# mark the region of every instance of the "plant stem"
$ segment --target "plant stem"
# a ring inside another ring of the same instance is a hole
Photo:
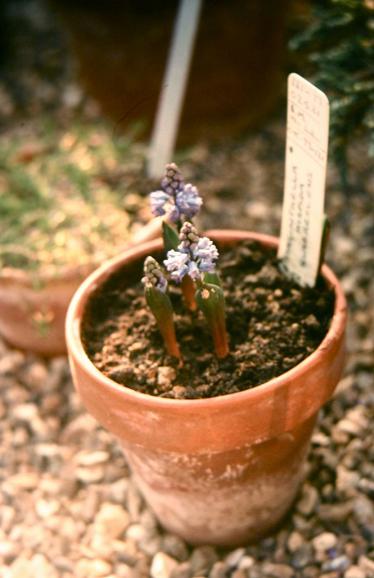
[[[182,280],[181,284],[181,288],[186,306],[190,311],[195,311],[197,308],[195,297],[195,286],[193,281],[189,275],[185,275]]]
[[[210,324],[214,345],[216,354],[218,358],[223,358],[227,356],[229,352],[228,340],[224,315],[218,315],[216,319],[212,322]]]
[[[164,341],[167,350],[170,356],[174,357],[180,360],[182,360],[180,351],[178,343],[176,339],[174,324],[173,322],[169,323],[159,324],[159,329]]]

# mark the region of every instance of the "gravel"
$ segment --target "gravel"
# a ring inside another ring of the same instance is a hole
[[[87,414],[73,388],[66,357],[47,360],[9,348],[0,341],[0,404],[1,466],[0,555],[2,578],[227,578],[369,578],[374,576],[373,548],[374,536],[374,480],[370,418],[372,407],[373,344],[370,328],[373,317],[372,271],[367,249],[369,242],[365,218],[371,202],[364,190],[369,184],[363,179],[362,188],[348,198],[339,189],[335,172],[330,170],[326,207],[334,225],[327,260],[337,272],[345,287],[350,305],[350,324],[348,330],[348,361],[346,371],[334,397],[321,412],[318,427],[314,433],[305,481],[289,517],[277,532],[256,544],[227,552],[207,546],[193,548],[161,529],[139,494],[117,442]],[[224,205],[224,226],[237,225],[276,234],[281,198],[275,165],[281,173],[281,158],[261,160],[273,179],[272,194],[266,196],[256,175],[252,175],[252,187],[245,190],[239,181],[249,178],[243,175],[244,157],[250,168],[252,159],[269,147],[267,134],[247,138],[234,158],[229,151],[207,152],[211,162],[202,174],[201,190],[205,191],[207,210],[205,226],[219,226]],[[245,199],[257,194],[264,209],[243,217],[238,197]],[[217,201],[218,165],[236,202]],[[278,124],[270,126],[275,138],[283,139]],[[191,174],[198,173],[200,165],[197,158],[190,166]],[[165,371],[160,367],[160,379],[166,379]],[[358,170],[356,178],[365,174]]]
[[[351,146],[352,188],[342,192],[336,170],[329,168],[325,208],[333,225],[327,259],[341,280],[349,301],[348,360],[345,374],[333,398],[322,410],[312,443],[305,480],[296,503],[283,525],[271,536],[251,545],[228,552],[207,546],[194,548],[160,528],[139,494],[117,442],[87,414],[73,388],[66,357],[47,360],[11,349],[0,341],[0,468],[0,578],[374,578],[374,490],[373,443],[370,419],[373,406],[373,336],[374,300],[372,199],[369,193],[373,188],[365,155],[366,143],[358,141]],[[181,163],[188,179],[197,183],[205,199],[205,208],[200,227],[229,227],[250,229],[278,235],[280,222],[283,176],[284,120],[275,120],[263,130],[235,144],[226,144],[213,150],[203,143],[197,145]],[[7,112],[9,124],[20,103],[12,101],[11,90],[0,84],[0,96]],[[83,96],[66,83],[66,90],[61,91],[63,106],[81,106]],[[160,367],[159,380],[169,378]]]

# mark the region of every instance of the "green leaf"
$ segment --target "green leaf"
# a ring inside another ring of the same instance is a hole
[[[213,273],[204,273],[204,283],[209,284],[217,285],[217,286],[221,287],[222,285],[219,275],[215,272],[211,272]]]
[[[210,328],[214,344],[216,354],[218,358],[223,358],[227,356],[229,352],[228,340],[227,336],[225,320],[225,303],[224,294],[222,288],[214,284],[202,284],[198,289],[196,293],[196,302],[203,313]]]
[[[156,288],[146,288],[145,293],[146,301],[154,316],[159,324],[167,323],[173,313],[173,308],[169,296],[165,293]]]
[[[153,287],[151,288],[145,288],[145,295],[147,303],[155,318],[160,332],[163,338],[167,350],[170,355],[177,358],[182,362],[179,347],[176,338],[173,317],[173,308],[169,296],[165,293]]]
[[[178,234],[175,228],[171,226],[163,220],[162,224],[162,228],[164,245],[165,250],[167,251],[172,249],[176,250],[180,242]]]
[[[205,283],[200,287],[199,287],[196,293],[196,300],[199,307],[205,316],[209,323],[214,322],[215,318],[218,318],[224,314],[225,299],[223,291],[221,287],[215,284],[209,283]]]

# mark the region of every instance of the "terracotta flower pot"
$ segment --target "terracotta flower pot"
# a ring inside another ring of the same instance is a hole
[[[69,303],[74,293],[85,278],[95,269],[96,265],[92,263],[82,266],[62,270],[55,276],[44,275],[34,276],[21,269],[5,268],[0,272],[0,333],[10,345],[48,357],[66,353],[65,330],[65,319]],[[159,236],[161,231],[161,219],[153,219],[133,236],[132,243],[134,245]]]
[[[270,5],[260,0],[227,2],[221,1],[203,3],[186,93],[178,138],[178,145],[192,144],[201,139],[225,140],[259,124],[273,108],[279,97],[284,80],[283,63],[286,52],[286,24],[292,12],[292,3],[288,0],[278,0]],[[90,2],[72,0],[52,0],[61,17],[73,50],[80,79],[90,95],[99,103],[102,111],[112,119],[117,129],[125,130],[141,119],[142,125],[138,129],[143,137],[151,129],[156,111],[178,6],[178,0],[165,0],[156,4],[153,0]]]
[[[94,267],[87,266],[62,272],[56,277],[42,276],[37,278],[37,284],[31,275],[20,269],[4,269],[0,276],[0,333],[12,346],[46,356],[60,355],[66,352],[64,329],[67,308],[71,298],[78,287]]]
[[[155,397],[139,393],[116,383],[98,371],[85,353],[80,336],[82,316],[91,293],[116,271],[162,249],[160,240],[138,246],[107,262],[90,276],[77,291],[68,310],[66,331],[70,361],[74,382],[88,411],[104,426],[119,438],[139,487],[163,526],[190,542],[229,545],[244,544],[265,534],[279,522],[292,504],[303,476],[303,467],[316,417],[321,406],[330,398],[341,375],[345,355],[344,332],[346,321],[346,302],[338,281],[326,265],[322,274],[335,291],[335,310],[329,331],[320,345],[310,356],[294,368],[280,376],[247,391],[208,399],[178,400]],[[268,236],[237,231],[212,231],[208,235],[221,246],[234,244],[244,239],[255,239],[269,246],[276,246],[278,240]]]

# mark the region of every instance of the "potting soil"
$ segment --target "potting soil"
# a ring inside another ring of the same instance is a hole
[[[333,313],[334,293],[320,277],[315,288],[302,288],[280,271],[274,249],[265,248],[252,240],[222,253],[220,260],[220,274],[226,298],[226,319],[231,353],[224,359],[217,359],[207,324],[201,313],[192,313],[186,310],[178,287],[171,289],[171,298],[174,306],[176,331],[183,358],[183,366],[179,368],[178,361],[167,355],[154,318],[146,305],[141,282],[141,267],[133,268],[130,275],[120,271],[91,297],[83,323],[83,339],[88,355],[99,370],[115,381],[140,392],[158,396],[183,399],[206,398],[238,392],[261,384],[297,365],[317,348],[326,334]],[[140,281],[129,286],[129,277]]]

